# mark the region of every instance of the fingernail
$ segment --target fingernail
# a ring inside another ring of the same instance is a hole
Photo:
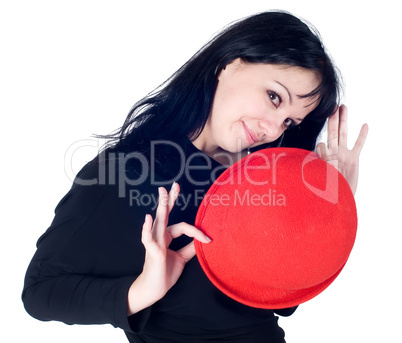
[[[206,235],[204,235],[205,239],[209,242],[213,241],[212,240],[211,238]]]
[[[173,190],[176,184],[176,181],[174,181],[171,186],[171,190]]]

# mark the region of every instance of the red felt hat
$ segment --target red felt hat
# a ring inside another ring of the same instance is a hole
[[[346,180],[333,166],[320,159],[317,154],[305,150],[293,148],[272,148],[259,151],[249,155],[226,170],[214,183],[205,196],[197,214],[195,225],[213,239],[208,245],[195,240],[196,253],[204,272],[216,287],[235,300],[250,306],[269,309],[277,309],[295,306],[311,299],[328,287],[340,273],[348,258],[354,244],[357,227],[357,213],[353,194]]]

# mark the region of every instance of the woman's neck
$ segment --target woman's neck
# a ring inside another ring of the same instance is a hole
[[[219,163],[226,167],[229,167],[244,157],[247,156],[248,152],[247,150],[240,151],[234,153],[224,150],[217,146],[210,146],[205,142],[197,138],[197,139],[190,141],[196,148],[204,153]]]

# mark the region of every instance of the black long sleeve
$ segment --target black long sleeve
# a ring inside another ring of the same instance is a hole
[[[144,213],[134,206],[128,207],[127,198],[119,197],[118,184],[107,184],[81,185],[77,182],[56,207],[54,220],[49,228],[37,243],[37,250],[31,262],[26,275],[24,290],[22,296],[26,310],[34,317],[41,320],[56,320],[71,324],[102,324],[109,323],[126,331],[130,330],[127,314],[127,295],[130,286],[141,271],[144,251],[139,239]],[[89,163],[77,177],[77,180],[93,180],[99,178],[99,163]],[[121,259],[129,262],[122,264]]]

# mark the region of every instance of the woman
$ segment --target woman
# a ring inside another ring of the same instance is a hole
[[[281,12],[265,12],[245,19],[231,25],[203,48],[161,87],[134,106],[121,129],[110,138],[108,147],[80,171],[71,189],[57,206],[52,224],[38,242],[38,248],[27,271],[23,299],[27,312],[41,320],[56,320],[71,324],[111,324],[124,330],[130,342],[193,342],[216,341],[245,342],[284,342],[284,331],[278,326],[276,314],[291,315],[295,309],[265,310],[248,307],[225,296],[209,282],[194,255],[193,237],[206,244],[211,240],[192,224],[203,196],[215,179],[229,166],[252,151],[273,146],[288,146],[314,150],[317,137],[329,117],[328,146],[320,145],[318,151],[322,158],[337,165],[355,192],[357,184],[358,158],[367,134],[367,125],[363,127],[353,150],[346,149],[346,107],[338,107],[339,83],[336,72],[318,37],[300,20],[289,14]]]

